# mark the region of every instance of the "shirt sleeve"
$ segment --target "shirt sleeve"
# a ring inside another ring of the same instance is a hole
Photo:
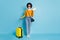
[[[32,18],[34,15],[34,11],[32,9]]]

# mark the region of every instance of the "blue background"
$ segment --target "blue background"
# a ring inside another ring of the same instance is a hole
[[[17,28],[19,23],[21,27],[23,24],[22,25],[22,20],[19,21],[19,19],[23,14],[26,8],[26,4],[29,2],[31,2],[33,4],[33,8],[36,7],[36,12],[35,10],[34,16],[35,22],[32,23],[31,28],[31,34],[60,34],[60,0],[0,0],[0,34],[11,34],[15,32],[16,26]]]

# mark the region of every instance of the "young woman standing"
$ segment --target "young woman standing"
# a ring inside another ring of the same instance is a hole
[[[31,21],[31,19],[34,15],[34,13],[32,9],[31,11],[32,7],[32,4],[31,3],[27,3],[27,9],[24,14],[21,18],[22,18],[26,17],[25,22],[26,20],[26,25],[27,33],[27,37],[30,37],[30,27],[32,19]]]

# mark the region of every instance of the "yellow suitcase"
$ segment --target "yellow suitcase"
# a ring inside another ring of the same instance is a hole
[[[22,31],[22,27],[18,27],[17,29],[16,27],[16,37],[21,38],[23,37],[22,33],[23,35]]]

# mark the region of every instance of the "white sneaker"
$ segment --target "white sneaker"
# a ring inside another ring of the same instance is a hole
[[[27,38],[30,38],[30,35],[27,35]]]

